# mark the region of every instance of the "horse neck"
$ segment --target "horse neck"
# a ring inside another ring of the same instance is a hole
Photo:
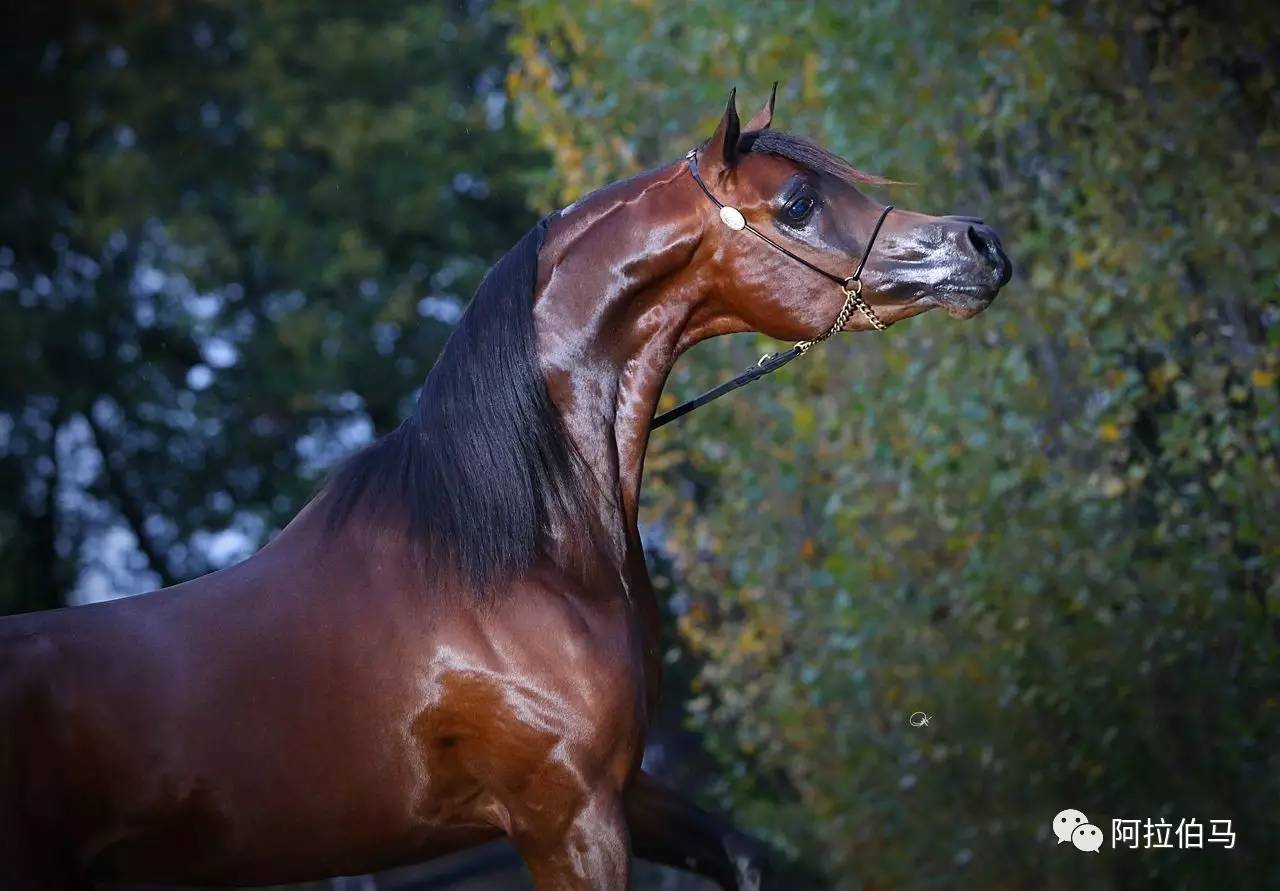
[[[707,299],[710,288],[707,276],[691,263],[705,224],[703,209],[681,162],[617,184],[573,205],[552,222],[539,259],[539,283],[534,309],[540,356],[552,400],[562,414],[568,434],[595,474],[598,484],[617,501],[602,500],[602,521],[624,553],[638,552],[637,505],[650,424],[666,378],[679,354],[699,340],[712,336],[724,325]]]

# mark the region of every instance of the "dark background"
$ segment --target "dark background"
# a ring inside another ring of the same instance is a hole
[[[664,771],[848,888],[1280,888],[1280,534],[1280,350],[1279,26],[1269,4],[1168,2],[614,3],[598,0],[444,3],[25,3],[3,28],[4,180],[0,211],[0,613],[49,608],[147,591],[244,558],[292,516],[336,461],[397,423],[482,272],[540,215],[615,177],[674,159],[708,133],[733,83],[747,116],[780,79],[777,122],[903,184],[881,197],[928,212],[977,211],[1001,230],[1019,274],[988,313],[966,324],[931,314],[877,338],[848,339],[654,437],[643,519],[669,615],[669,712],[652,754]],[[1081,808],[1110,835],[1111,818],[1233,820],[1235,849],[1076,852],[1054,846],[1048,823],[1063,807]],[[746,336],[699,348],[681,363],[664,399],[674,402],[774,346]],[[675,874],[646,873],[653,887],[677,887]],[[917,709],[934,715],[927,731],[905,721]]]

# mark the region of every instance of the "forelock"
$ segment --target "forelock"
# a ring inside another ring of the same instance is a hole
[[[851,184],[886,184],[892,181],[860,170],[844,159],[807,139],[784,131],[767,129],[744,134],[739,144],[740,152],[766,153],[784,158],[806,168],[822,173]]]

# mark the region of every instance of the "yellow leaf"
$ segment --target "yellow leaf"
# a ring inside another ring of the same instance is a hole
[[[1152,389],[1159,393],[1163,393],[1171,382],[1180,376],[1181,370],[1177,364],[1171,361],[1166,362],[1150,370],[1147,376]]]
[[[911,541],[915,538],[915,529],[908,525],[897,525],[890,529],[887,535],[887,539],[891,544],[898,545]]]
[[[817,97],[819,93],[818,82],[818,69],[819,57],[815,52],[809,52],[803,58],[803,99],[809,100]]]
[[[741,631],[738,637],[737,644],[737,651],[744,655],[754,655],[764,651],[764,647],[763,642],[758,632],[754,627],[748,626]]]
[[[1113,442],[1120,438],[1120,429],[1114,422],[1103,422],[1098,429],[1098,436],[1105,442]]]
[[[998,29],[992,35],[996,42],[1008,48],[1013,48],[1018,45],[1020,38],[1019,32],[1013,27],[1006,26]]]
[[[1266,369],[1257,368],[1252,371],[1251,376],[1251,380],[1254,386],[1260,389],[1268,388],[1274,385],[1275,381],[1275,373]]]

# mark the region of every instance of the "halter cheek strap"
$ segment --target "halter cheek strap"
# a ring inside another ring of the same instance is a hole
[[[685,155],[690,173],[703,192],[719,209],[720,220],[733,231],[747,230],[786,256],[839,285],[845,295],[845,301],[833,324],[814,340],[801,340],[785,352],[765,355],[755,364],[736,377],[656,417],[650,427],[655,429],[679,418],[727,393],[781,368],[810,349],[843,329],[855,310],[864,316],[875,330],[885,330],[885,325],[861,296],[861,275],[880,230],[893,205],[883,206],[855,269],[848,278],[834,275],[793,252],[747,222],[739,210],[720,201],[709,189],[699,174],[697,163],[697,148]]]

